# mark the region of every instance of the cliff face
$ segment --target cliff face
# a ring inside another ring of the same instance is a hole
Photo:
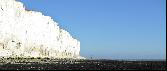
[[[65,58],[77,58],[81,56],[79,55],[80,49],[80,42],[72,37],[68,32],[62,29],[58,26],[58,23],[54,22],[51,17],[42,15],[42,13],[33,11],[26,11],[22,3],[14,0],[0,0],[0,57],[42,57]]]

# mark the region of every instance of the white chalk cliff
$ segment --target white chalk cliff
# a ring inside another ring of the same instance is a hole
[[[52,18],[51,17],[42,15],[42,13],[34,11],[30,11],[26,10],[25,9],[24,5],[20,2],[13,0],[0,0],[0,57],[40,57],[59,58],[82,58],[79,53],[80,53],[80,42],[72,37],[68,32],[62,29],[58,26],[58,23],[54,22]]]

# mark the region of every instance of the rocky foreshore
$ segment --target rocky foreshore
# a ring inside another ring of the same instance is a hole
[[[1,58],[0,61],[0,70],[166,70],[166,61],[127,61],[111,60],[93,60],[77,59],[58,59],[42,58]]]

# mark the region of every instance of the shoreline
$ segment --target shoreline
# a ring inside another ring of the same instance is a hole
[[[110,60],[97,60],[81,59],[53,59],[43,58],[39,59],[35,58],[33,59],[29,58],[15,59],[10,59],[0,58],[0,70],[166,70],[166,61],[126,61]]]

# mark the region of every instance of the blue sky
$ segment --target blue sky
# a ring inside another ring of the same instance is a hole
[[[58,22],[61,27],[69,31],[73,37],[77,38],[81,43],[81,50],[80,54],[85,57],[89,58],[91,57],[95,58],[112,59],[166,59],[166,0],[20,0],[25,4],[26,8],[26,9],[38,11],[42,12],[45,15],[50,16],[57,22]]]

